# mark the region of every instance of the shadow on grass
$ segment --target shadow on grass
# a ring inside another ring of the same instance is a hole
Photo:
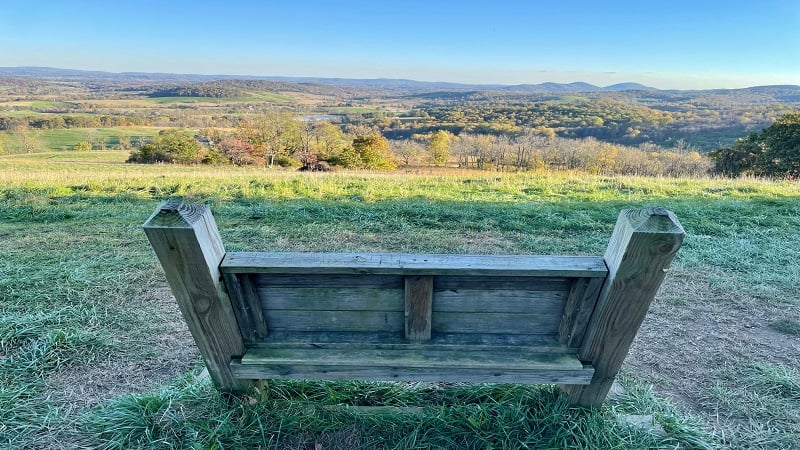
[[[408,384],[392,383],[274,381],[263,391],[247,396],[228,396],[220,394],[207,382],[188,377],[157,393],[120,398],[89,414],[84,425],[84,436],[97,436],[81,443],[106,448],[252,448],[365,449],[388,448],[536,448],[559,449],[615,448],[622,449],[662,448],[711,448],[713,440],[694,423],[683,421],[652,399],[644,399],[657,421],[664,421],[666,433],[624,425],[610,409],[588,410],[568,407],[557,388],[514,385],[445,385],[425,383]],[[386,408],[359,408],[366,405]]]

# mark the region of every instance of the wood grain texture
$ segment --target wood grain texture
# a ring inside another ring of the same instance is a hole
[[[241,364],[307,364],[311,362],[320,365],[350,366],[391,367],[396,366],[445,369],[454,367],[491,369],[500,366],[513,370],[560,369],[582,370],[583,365],[575,355],[553,354],[540,354],[535,352],[494,350],[480,347],[467,350],[463,349],[441,348],[435,345],[421,345],[404,349],[387,350],[367,344],[354,344],[349,347],[336,349],[299,347],[295,348],[266,346],[249,349],[241,359]]]
[[[198,205],[182,205],[176,202],[169,202],[160,206],[142,227],[163,268],[172,291],[190,331],[205,361],[208,371],[216,385],[222,390],[245,390],[249,382],[237,378],[231,373],[229,363],[231,359],[245,354],[243,340],[231,303],[220,282],[221,276],[218,267],[225,253],[217,228],[209,209]]]
[[[258,290],[262,308],[267,311],[278,310],[310,310],[375,311],[404,311],[404,294],[402,289],[350,288],[340,288],[262,288]]]
[[[601,258],[586,256],[506,255],[458,255],[347,253],[269,253],[231,252],[226,255],[221,267],[222,272],[247,273],[303,274],[365,274],[388,275],[447,275],[470,276],[525,276],[548,277],[606,277],[607,270]]]
[[[498,366],[493,369],[467,369],[456,366],[447,369],[431,368],[353,366],[345,367],[322,365],[316,365],[311,362],[307,364],[287,365],[245,365],[234,359],[231,363],[231,369],[236,376],[245,379],[295,379],[393,381],[452,382],[533,384],[561,384],[578,385],[588,383],[594,371],[590,366],[580,370],[567,369],[563,370],[556,369],[528,370],[511,370]]]
[[[538,314],[550,314],[560,316],[566,303],[567,291],[557,292],[517,290],[503,290],[450,289],[441,291],[434,291],[433,296],[433,312],[467,312]]]
[[[249,344],[263,339],[268,333],[262,310],[261,303],[255,290],[249,274],[240,274],[240,275],[228,273],[224,275],[225,286],[231,301],[245,344]]]
[[[561,317],[560,310],[558,314],[532,314],[510,313],[473,313],[451,312],[435,312],[432,316],[432,331],[436,333],[478,333],[515,334],[529,335],[534,334],[555,336],[558,330],[558,325]]]
[[[568,291],[571,284],[571,278],[558,278],[531,276],[464,276],[444,275],[435,277],[434,285],[434,289],[438,291],[455,289],[456,290],[490,290],[494,291],[509,290],[522,290],[551,292]]]
[[[512,351],[489,350],[484,348],[456,349],[421,344],[407,349],[394,349],[374,348],[368,345],[353,345],[344,349],[313,348],[261,347],[249,350],[240,360],[232,362],[231,367],[238,376],[246,377],[334,379],[491,382],[496,383],[584,383],[590,380],[593,369],[582,364],[574,354],[543,354],[516,350]]]
[[[590,320],[579,356],[582,361],[589,362],[595,367],[595,374],[589,386],[566,386],[571,402],[579,405],[596,407],[602,404],[628,352],[630,346],[665,275],[666,271],[681,245],[685,232],[674,214],[662,208],[648,208],[640,210],[624,210],[620,214],[605,256],[610,275],[603,287],[597,304]]]
[[[431,339],[431,323],[433,292],[433,276],[412,276],[405,277],[405,338],[411,341],[424,341]]]
[[[268,333],[265,319],[256,287],[253,275],[249,274],[244,274],[237,277],[239,279],[242,291],[248,312],[252,317],[254,329],[254,337],[256,340],[263,339]]]
[[[422,346],[434,345],[444,348],[464,349],[485,348],[492,348],[500,350],[529,352],[534,353],[550,353],[577,354],[580,349],[575,347],[568,347],[556,341],[555,337],[544,335],[528,335],[433,333],[430,340],[419,343],[407,341],[402,334],[394,332],[327,332],[319,331],[305,332],[274,330],[260,343],[252,344],[250,348],[263,346],[278,347],[282,346],[295,347],[309,346],[315,348],[345,348],[366,343],[370,343],[374,348],[394,349],[415,348]]]
[[[359,287],[364,288],[391,289],[404,290],[404,277],[400,275],[360,275],[346,274],[342,275],[336,274],[279,274],[253,274],[257,288],[354,288]]]
[[[590,319],[598,300],[600,291],[605,280],[598,278],[579,278],[574,280],[570,293],[564,308],[562,318],[559,326],[558,337],[561,342],[571,346],[581,346]]]
[[[336,332],[340,331],[361,332],[392,332],[403,333],[405,323],[403,310],[395,311],[325,311],[305,310],[301,311],[291,310],[276,310],[266,311],[266,322],[270,332],[279,330],[284,331],[329,331]]]

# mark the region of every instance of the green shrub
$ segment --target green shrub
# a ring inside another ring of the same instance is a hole
[[[193,164],[201,162],[203,158],[204,149],[194,138],[179,130],[162,130],[152,143],[143,145],[139,150],[134,150],[126,162],[145,163],[151,163],[164,162],[184,164]]]

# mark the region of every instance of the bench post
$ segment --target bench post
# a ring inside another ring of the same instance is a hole
[[[568,385],[564,387],[572,404],[589,407],[598,407],[602,404],[620,369],[635,336],[665,276],[666,271],[681,245],[684,237],[684,230],[673,213],[662,208],[648,208],[635,210],[624,210],[620,213],[608,247],[604,256],[609,272],[588,325],[579,355],[581,361],[592,364],[595,370],[591,385]]]
[[[157,255],[182,314],[206,364],[209,374],[219,389],[227,391],[242,391],[247,389],[251,382],[234,378],[229,366],[232,357],[242,357],[245,350],[242,337],[228,296],[221,284],[220,263],[226,254],[210,209],[202,205],[182,204],[178,201],[171,201],[160,206],[142,227]]]

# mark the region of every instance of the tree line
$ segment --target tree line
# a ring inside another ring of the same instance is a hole
[[[426,134],[419,134],[403,140],[388,140],[372,127],[347,125],[341,126],[325,121],[299,121],[291,114],[274,111],[258,117],[242,120],[234,130],[207,129],[196,135],[178,130],[164,130],[151,142],[132,152],[129,161],[142,163],[155,162],[194,164],[229,164],[241,166],[272,166],[295,167],[305,170],[328,170],[334,167],[349,169],[393,170],[402,165],[408,167],[431,166],[454,166],[486,170],[515,171],[548,169],[559,170],[580,170],[598,174],[664,175],[669,176],[697,176],[705,174],[710,167],[710,161],[688,145],[667,150],[651,144],[637,148],[606,143],[591,138],[579,139],[562,138],[533,129],[513,135],[462,134],[457,135],[441,130]]]
[[[718,149],[709,154],[715,163],[716,172],[729,176],[751,175],[796,180],[800,179],[800,113],[785,115],[774,123],[760,132],[755,132],[731,146]]]
[[[239,97],[247,95],[247,91],[239,87],[231,85],[227,83],[213,82],[199,83],[160,88],[151,93],[149,97],[194,97],[217,98],[224,98]]]
[[[83,115],[49,115],[25,116],[17,117],[13,116],[5,117],[0,117],[0,131],[15,131],[27,129],[38,130],[46,130],[80,128],[106,128],[128,126],[142,126],[151,125],[152,121],[143,116],[129,115],[96,115],[87,114]]]
[[[705,152],[719,147],[720,142],[734,142],[735,138],[755,128],[767,126],[783,114],[797,110],[780,104],[728,105],[709,105],[692,101],[650,104],[628,98],[564,96],[560,98],[546,98],[534,101],[500,100],[474,102],[466,101],[450,104],[429,103],[412,110],[411,115],[425,119],[424,125],[447,129],[454,133],[469,132],[496,134],[515,133],[527,128],[550,128],[561,137],[592,137],[609,142],[632,145],[649,142],[667,146],[679,139],[689,140]],[[418,127],[418,123],[406,128]]]
[[[298,167],[309,171],[328,170],[333,166],[350,169],[391,170],[396,169],[396,162],[391,154],[388,140],[374,129],[367,127],[351,127],[347,131],[327,121],[297,120],[291,113],[272,111],[259,116],[241,120],[232,132],[215,128],[207,129],[194,136],[180,130],[164,130],[151,142],[132,152],[128,162],[145,163],[157,162],[223,164],[262,166]]]
[[[409,139],[392,141],[393,153],[404,166],[427,165],[455,165],[461,168],[504,171],[550,170],[569,170],[582,171],[594,174],[656,176],[699,176],[707,174],[712,163],[691,146],[681,142],[675,147],[669,149],[650,144],[634,147],[603,142],[593,138],[574,139],[562,138],[540,130],[529,129],[520,133],[501,135],[466,133],[455,135],[442,130],[426,135],[416,135]]]
[[[749,175],[793,179],[800,178],[800,113],[787,114],[760,132],[753,133],[731,146],[720,148],[704,156],[695,147],[679,139],[667,148],[648,143],[632,146],[605,142],[591,137],[578,139],[561,137],[548,127],[527,128],[515,133],[494,134],[462,132],[458,134],[441,129],[424,133],[416,133],[405,139],[387,139],[376,126],[332,123],[326,121],[300,120],[292,113],[271,110],[264,113],[239,119],[231,131],[210,127],[193,134],[180,129],[165,130],[151,140],[120,137],[118,149],[134,148],[129,162],[193,163],[296,167],[306,170],[329,170],[333,167],[351,169],[392,170],[399,166],[453,166],[486,170],[578,170],[598,174],[660,175],[667,176],[698,176],[706,174],[721,174],[727,176]],[[15,139],[0,141],[0,152],[7,151],[15,144],[28,153],[42,150],[42,144],[31,131],[18,124],[11,129]],[[86,141],[75,145],[76,150],[104,149],[107,145],[95,142],[89,134]],[[71,123],[69,116],[48,117],[58,123]],[[92,125],[111,125],[101,120]]]

